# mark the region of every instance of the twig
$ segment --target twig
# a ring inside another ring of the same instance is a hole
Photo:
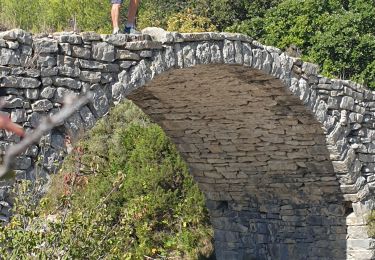
[[[12,161],[19,155],[27,149],[30,145],[39,141],[44,134],[52,129],[57,126],[66,119],[72,115],[79,109],[87,103],[92,100],[93,96],[92,92],[87,92],[85,95],[81,96],[72,102],[68,105],[64,106],[58,113],[52,116],[45,118],[41,123],[39,127],[34,130],[31,134],[26,135],[24,139],[19,143],[12,146],[7,150],[3,160],[3,164],[0,168],[0,179],[9,171],[12,165]]]

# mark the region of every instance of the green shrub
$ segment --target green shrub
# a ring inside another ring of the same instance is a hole
[[[187,259],[197,259],[201,257],[209,257],[212,253],[212,232],[207,211],[204,206],[204,199],[194,182],[175,147],[165,135],[159,126],[153,124],[130,102],[122,106],[118,106],[106,120],[102,120],[91,132],[89,136],[76,147],[64,164],[62,172],[53,179],[51,187],[46,197],[42,199],[42,206],[30,202],[30,197],[26,191],[31,183],[22,183],[17,187],[24,192],[18,192],[15,214],[9,225],[0,229],[0,255],[10,258],[15,257],[28,258],[33,256],[39,258],[55,258],[60,257],[84,259],[143,259],[145,255],[153,258],[172,257]]]
[[[216,27],[215,27],[209,19],[209,18],[197,15],[193,13],[191,9],[187,9],[182,12],[173,15],[169,17],[167,24],[168,24],[167,30],[170,31],[176,31],[184,33],[189,32],[208,32],[217,31]]]

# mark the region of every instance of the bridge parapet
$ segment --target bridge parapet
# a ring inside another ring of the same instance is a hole
[[[191,139],[195,136],[180,129],[185,123],[173,109],[160,106],[168,102],[160,96],[165,96],[186,106],[197,102],[194,98],[185,103],[181,101],[184,97],[162,91],[174,85],[188,84],[189,78],[178,83],[178,78],[184,78],[185,71],[193,83],[195,75],[199,78],[202,70],[210,71],[211,75],[205,74],[210,81],[196,81],[204,90],[213,95],[225,88],[217,79],[221,74],[230,77],[229,72],[242,80],[238,84],[249,85],[238,89],[250,95],[251,99],[265,99],[264,107],[277,102],[269,110],[274,111],[274,115],[258,114],[270,119],[274,119],[278,127],[285,127],[283,133],[266,132],[289,144],[291,149],[306,145],[306,149],[311,152],[315,147],[321,147],[316,139],[311,145],[305,143],[312,140],[286,140],[287,130],[298,129],[299,125],[312,120],[302,117],[303,113],[311,115],[322,128],[321,132],[325,145],[322,151],[315,149],[315,153],[301,161],[296,160],[293,166],[277,163],[271,159],[266,159],[267,172],[271,172],[280,166],[280,172],[298,172],[308,169],[305,175],[321,171],[328,174],[315,179],[324,182],[337,182],[341,190],[337,204],[352,205],[354,212],[346,219],[350,234],[347,247],[348,254],[370,259],[373,249],[369,239],[359,236],[357,231],[364,229],[366,211],[375,208],[375,122],[375,92],[351,81],[330,79],[318,74],[318,66],[287,55],[275,47],[265,46],[245,35],[226,33],[194,33],[184,34],[169,32],[156,28],[146,28],[143,35],[100,35],[93,32],[32,35],[21,30],[14,30],[0,33],[0,89],[4,94],[5,101],[4,112],[10,115],[13,121],[21,124],[29,131],[38,126],[41,117],[56,113],[63,104],[65,94],[78,95],[89,90],[94,91],[94,101],[80,110],[57,129],[45,135],[41,143],[32,147],[16,160],[17,177],[33,179],[36,159],[41,156],[43,175],[57,171],[55,161],[62,161],[67,152],[65,141],[67,136],[75,140],[94,125],[96,120],[106,115],[111,107],[126,98],[132,99],[160,124],[176,143],[192,170],[194,176],[205,193],[209,204],[222,208],[227,200],[244,207],[229,189],[222,192],[211,190],[217,169],[207,178],[215,159],[228,163],[224,156],[235,156],[240,152],[239,145],[234,146],[234,151],[222,151],[223,139],[219,145],[211,145],[210,153],[219,156],[201,164],[191,159],[204,154]],[[236,257],[245,257],[247,251],[258,256],[264,255],[281,256],[286,249],[278,244],[272,255],[270,247],[265,246],[245,251]],[[239,234],[218,232],[217,238],[227,246],[237,249],[247,243],[241,234],[242,242],[238,245],[232,241]],[[19,141],[15,135],[0,130],[0,148],[3,153],[10,144]],[[7,220],[10,205],[5,191],[5,183],[0,195],[2,219]],[[244,160],[236,172],[236,179],[224,174],[222,180],[242,179],[237,175],[246,168],[254,169],[255,162]],[[282,126],[281,120],[291,118],[298,123],[296,127]],[[277,146],[278,140],[263,139],[262,147]],[[277,87],[255,88],[263,81]],[[243,224],[240,220],[236,233],[242,226],[251,229],[251,223]],[[214,90],[203,86],[215,84],[223,88]],[[256,111],[248,112],[253,122],[263,123],[252,116]],[[261,231],[257,237],[274,237]],[[305,123],[313,129],[320,128],[314,123]],[[234,256],[229,249],[227,256],[224,251],[222,257]],[[306,167],[306,160],[317,160]],[[231,130],[220,134],[231,136]],[[246,97],[241,95],[241,102],[246,102]],[[302,178],[301,185],[309,182]],[[192,91],[192,95],[205,93]],[[282,109],[297,110],[292,113]],[[346,215],[351,209],[344,209]],[[321,155],[327,159],[317,159]],[[174,70],[183,72],[174,74]],[[277,107],[281,113],[273,110]],[[252,124],[245,127],[257,127]],[[231,228],[229,224],[223,230]],[[221,222],[234,220],[230,218]],[[273,244],[269,241],[262,244]],[[225,111],[217,111],[225,115]],[[220,102],[227,102],[225,98]]]

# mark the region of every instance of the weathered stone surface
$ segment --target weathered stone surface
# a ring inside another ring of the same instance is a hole
[[[67,152],[65,134],[75,141],[96,123],[97,119],[106,115],[113,104],[128,98],[132,100],[166,131],[188,164],[192,174],[205,195],[215,233],[216,254],[218,259],[372,259],[373,244],[363,231],[365,220],[362,216],[375,207],[374,197],[375,185],[375,123],[375,94],[364,87],[349,81],[328,79],[319,75],[317,66],[289,56],[272,46],[265,46],[245,35],[226,33],[195,33],[183,34],[152,28],[143,30],[151,35],[101,35],[91,32],[78,34],[68,33],[57,33],[36,38],[20,30],[0,33],[0,87],[5,96],[4,115],[28,128],[38,127],[41,118],[58,112],[66,95],[78,95],[89,90],[94,92],[94,101],[82,108],[55,130],[44,137],[42,142],[24,153],[17,161],[16,178],[32,177],[36,158],[42,156],[42,163],[49,172],[56,172],[60,155]],[[0,130],[0,152],[4,153],[10,143],[20,141],[15,135]],[[0,205],[0,216],[8,218],[9,208]]]
[[[8,109],[14,108],[18,108],[23,107],[23,99],[15,96],[9,95],[10,96],[6,96],[4,100],[4,104],[3,107],[6,108],[10,108]]]
[[[95,32],[82,32],[81,34],[82,40],[87,42],[90,41],[99,41],[101,39],[100,34],[99,34]]]
[[[101,78],[101,72],[85,71],[81,71],[80,76],[80,80],[85,82],[96,83],[100,82]]]
[[[40,39],[35,39],[33,43],[34,45],[35,52],[38,54],[45,53],[57,53],[58,49],[58,44],[56,40],[54,40],[46,38],[42,38]]]
[[[93,57],[95,60],[111,62],[114,61],[115,57],[115,50],[113,45],[103,42],[99,42],[97,43],[93,43],[92,48],[92,53]]]
[[[119,60],[132,60],[136,61],[140,60],[141,57],[137,54],[128,50],[118,50],[116,53],[116,59]]]
[[[160,42],[150,41],[138,41],[134,42],[127,42],[124,47],[125,48],[129,50],[137,50],[154,49],[160,49],[162,48],[162,44]]]
[[[91,51],[90,49],[78,46],[73,46],[72,49],[72,56],[75,57],[86,59],[89,59],[91,56]]]
[[[66,43],[68,43],[78,45],[82,44],[82,37],[78,35],[70,34],[64,34],[57,38],[59,38],[59,42]]]
[[[26,98],[31,100],[35,100],[38,99],[39,95],[39,90],[37,89],[26,89],[25,94]]]
[[[20,57],[18,53],[13,50],[2,48],[0,48],[0,65],[20,65]]]
[[[32,107],[33,111],[38,112],[48,111],[49,110],[53,108],[53,106],[52,102],[46,99],[42,100],[39,100],[32,104]]]
[[[41,83],[39,80],[32,78],[17,77],[11,76],[7,76],[9,77],[4,77],[1,84],[2,87],[13,88],[35,88],[39,87]]]
[[[11,115],[11,119],[13,122],[20,123],[25,122],[27,118],[26,117],[26,111],[23,109],[16,109],[12,111]]]
[[[54,85],[55,85],[59,87],[66,87],[72,89],[80,89],[82,84],[79,80],[68,78],[55,78],[54,81]]]

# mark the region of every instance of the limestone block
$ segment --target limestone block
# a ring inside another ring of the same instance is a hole
[[[57,37],[57,38],[59,42],[64,43],[68,43],[76,45],[78,45],[82,44],[82,37],[80,35],[70,34],[64,34]]]
[[[100,81],[101,84],[104,84],[113,82],[115,79],[113,75],[109,73],[102,73]]]
[[[127,42],[124,47],[126,49],[134,51],[139,50],[157,49],[161,49],[163,48],[162,43],[153,41],[149,41],[148,40],[144,41],[128,42]]]
[[[41,82],[38,80],[34,78],[17,77],[11,76],[6,76],[8,77],[4,77],[0,86],[11,88],[36,88],[40,86]]]
[[[119,65],[114,63],[109,63],[111,64],[105,64],[104,67],[103,71],[106,72],[117,73],[121,70],[120,69]]]
[[[271,73],[272,57],[267,51],[264,50],[254,49],[252,50],[253,56],[253,67],[264,71],[267,73]]]
[[[83,84],[79,81],[71,78],[67,78],[57,77],[54,80],[54,85],[55,85],[59,87],[66,87],[72,89],[80,89],[82,85]]]
[[[26,113],[25,109],[14,109],[11,113],[11,119],[13,122],[20,123],[25,122],[27,120]]]
[[[176,59],[176,55],[174,50],[172,46],[167,46],[166,45],[164,54],[165,53],[164,57],[165,65],[166,69],[170,68],[175,67],[177,62]]]
[[[150,50],[143,50],[145,51],[141,51],[139,54],[140,57],[143,58],[152,58],[153,54],[154,53]],[[173,47],[169,46],[167,46],[165,47],[170,49]]]
[[[58,66],[59,72],[58,74],[62,76],[73,77],[78,77],[80,74],[80,69],[77,67],[75,67],[66,65],[64,66],[59,67]]]
[[[7,48],[7,44],[5,40],[1,39],[0,40],[0,48]]]
[[[32,157],[30,158],[35,158],[38,154],[39,149],[38,146],[34,145],[32,145],[28,147],[24,154],[27,156]]]
[[[31,125],[28,125],[33,128],[34,128],[38,127],[41,119],[42,119],[42,114],[40,113],[34,112],[30,114],[29,114],[27,118],[27,122]]]
[[[33,43],[33,46],[35,53],[39,54],[44,53],[57,53],[58,51],[58,44],[56,40],[45,38],[38,38],[40,39],[35,39]]]
[[[41,55],[37,55],[37,59],[36,62],[38,67],[53,67],[57,65],[57,59],[49,54],[39,54]]]
[[[80,78],[79,78],[81,81],[93,83],[99,83],[101,80],[101,72],[87,71],[81,71],[80,76]]]
[[[3,77],[9,75],[11,72],[11,68],[9,68],[4,66],[0,66],[0,77]]]
[[[144,29],[143,28],[142,33],[145,34],[150,35],[154,41],[157,41],[163,43],[171,43],[175,41],[174,34],[166,31],[161,28],[153,27],[148,27]]]
[[[78,112],[74,114],[69,118],[68,118],[64,124],[64,128],[65,127],[68,134],[71,138],[74,141],[78,140],[79,137],[82,136],[82,135],[84,131],[84,123],[79,113],[80,112]],[[54,157],[55,156],[51,157],[54,158]]]
[[[182,38],[184,42],[197,41],[206,41],[211,39],[211,34],[207,32],[198,32],[196,33],[183,33],[181,34],[181,38]]]
[[[84,69],[94,69],[101,70],[105,67],[103,63],[96,61],[80,59],[79,62],[80,67]]]
[[[120,68],[124,69],[128,69],[133,66],[137,64],[137,62],[133,61],[123,61],[119,62],[119,64]]]
[[[46,68],[45,67],[41,68],[41,76],[44,77],[56,76],[57,75],[59,71],[57,67],[50,68]]]
[[[188,44],[190,45],[185,45],[183,48],[183,56],[184,58],[183,63],[185,68],[187,67],[191,67],[196,65],[197,64],[196,55],[196,44]]]
[[[116,60],[124,60],[137,61],[141,59],[139,55],[136,53],[132,52],[128,50],[117,50],[116,55]]]
[[[235,33],[223,32],[219,34],[222,35],[225,39],[233,41],[238,41],[252,43],[253,41],[254,40],[250,37],[246,35],[238,33]]]
[[[125,45],[126,45],[127,42],[131,41],[131,38],[126,34],[117,34],[115,35],[109,35],[109,36],[105,38],[105,41],[115,46],[121,47]]]
[[[239,41],[234,41],[235,53],[235,63],[238,64],[242,65],[244,63],[243,46],[241,42]]]
[[[235,62],[235,49],[234,42],[229,40],[224,40],[223,50],[223,57],[224,63],[230,64],[234,64]]]
[[[196,51],[197,64],[206,64],[210,63],[211,58],[210,47],[209,43],[207,42],[201,42],[203,43],[198,43]]]
[[[90,105],[91,110],[95,115],[97,117],[101,117],[106,114],[109,110],[109,101],[104,91],[99,85],[95,85],[92,90],[94,93],[93,101]]]
[[[353,98],[348,96],[344,96],[342,99],[341,103],[340,104],[340,108],[348,110],[353,110],[354,106],[354,100]]]
[[[130,69],[130,75],[131,75],[129,83],[126,90],[128,94],[129,93],[136,87],[143,86],[147,81],[151,79],[152,75],[152,71],[150,68],[150,62],[145,60],[141,60],[138,64]]]
[[[73,46],[72,49],[72,56],[84,59],[90,59],[91,55],[91,50],[92,49],[78,46]]]
[[[42,85],[45,86],[50,86],[54,83],[53,82],[52,78],[48,77],[44,77],[43,79],[42,77]]]
[[[0,48],[0,65],[13,65],[15,66],[20,65],[20,56],[18,52],[13,50],[4,48]]]
[[[113,45],[103,42],[94,42],[92,46],[92,54],[94,59],[97,60],[102,61],[113,62],[115,59],[115,50]]]
[[[7,48],[15,50],[19,48],[20,44],[18,42],[10,41],[6,41],[6,46]]]
[[[222,63],[223,61],[223,57],[221,49],[222,49],[219,43],[217,42],[212,42],[210,46],[211,58],[211,63]]]
[[[24,103],[24,102],[23,98],[14,96],[13,95],[9,95],[4,98],[4,102],[5,102],[3,106],[5,108],[22,108]]]
[[[52,102],[46,99],[41,99],[43,100],[39,100],[32,104],[32,110],[35,112],[39,112],[48,111],[53,108],[53,106]]]
[[[94,125],[96,121],[94,114],[93,114],[87,106],[83,106],[85,107],[81,108],[79,112],[80,112],[81,117],[83,120],[84,125],[85,129],[91,129]]]
[[[95,41],[99,41],[101,38],[100,34],[97,33],[92,31],[86,31],[88,32],[83,32],[79,35],[81,36],[83,41],[86,42]]]
[[[18,157],[16,157],[14,163],[14,167],[17,169],[25,170],[32,166],[31,158],[30,157],[20,156]]]
[[[17,40],[19,43],[24,44],[31,45],[33,40],[32,41],[32,36],[31,34],[20,29],[13,29],[13,30],[2,32],[0,32],[0,39],[8,40],[12,41]]]
[[[59,52],[64,55],[69,55],[69,57],[72,53],[71,47],[69,43],[58,43],[59,48]]]

